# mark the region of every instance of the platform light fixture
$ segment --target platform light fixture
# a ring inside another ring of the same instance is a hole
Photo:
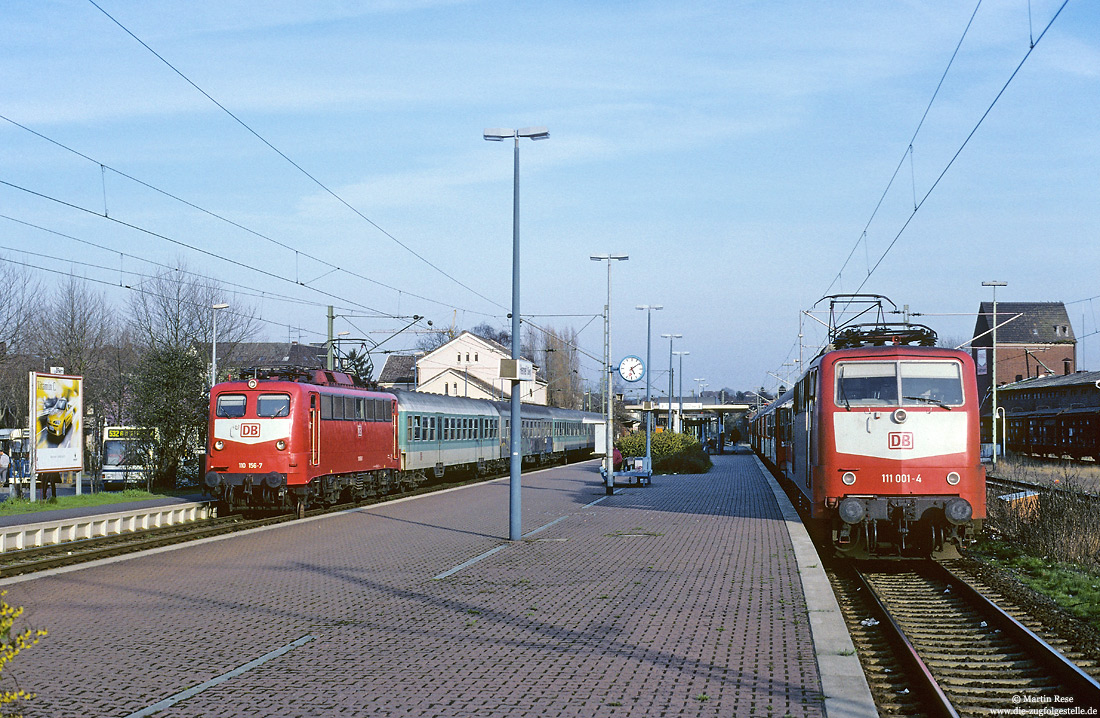
[[[613,372],[611,354],[610,332],[611,328],[611,266],[613,261],[625,261],[629,259],[628,255],[607,253],[609,254],[590,255],[590,261],[607,261],[607,303],[605,307],[604,343],[605,357],[604,375],[607,382],[605,461],[605,495],[612,495],[614,491],[614,468],[613,425],[614,416],[613,403],[614,399],[613,390]]]
[[[672,364],[673,352],[673,339],[682,338],[682,334],[669,333],[660,335],[663,338],[668,338],[670,343],[669,364],[669,389],[668,394],[669,398],[668,419],[668,426],[670,432],[672,429],[672,409],[671,398],[673,394],[673,368]]]
[[[677,413],[680,430],[678,433],[683,433],[683,356],[690,354],[690,351],[676,351],[672,354],[679,356],[679,385],[678,392],[679,396],[678,413]]]
[[[647,340],[645,377],[646,381],[646,394],[645,398],[646,406],[650,405],[651,399],[651,375],[650,371],[651,363],[651,330],[652,312],[664,309],[662,305],[638,305],[635,309],[647,312]],[[646,449],[644,469],[652,472],[652,454],[651,450],[652,440],[652,412],[651,408],[645,411],[646,421]]]
[[[492,128],[484,130],[483,136],[486,141],[502,141],[509,138],[514,139],[513,214],[513,254],[512,277],[512,336],[511,359],[516,362],[520,361],[521,350],[519,208],[519,173],[520,163],[519,138],[542,140],[549,138],[548,128],[539,126],[517,129]],[[522,463],[520,389],[520,379],[511,379],[510,426],[509,536],[511,541],[521,540],[521,469]]]

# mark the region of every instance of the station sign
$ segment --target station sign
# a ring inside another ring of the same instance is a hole
[[[520,359],[501,359],[500,364],[500,378],[503,379],[517,381],[534,381],[535,377],[533,363],[529,361]]]

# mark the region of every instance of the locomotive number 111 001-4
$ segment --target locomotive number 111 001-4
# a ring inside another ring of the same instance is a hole
[[[920,474],[901,474],[883,473],[881,476],[883,483],[922,483],[922,479]]]

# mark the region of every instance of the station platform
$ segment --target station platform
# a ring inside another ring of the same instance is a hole
[[[508,542],[508,480],[502,479],[33,577],[0,579],[7,603],[26,607],[23,621],[50,634],[5,667],[4,679],[38,695],[22,707],[24,716],[206,717],[211,716],[463,716],[552,718],[559,716],[877,716],[820,561],[785,497],[751,454],[714,456],[715,467],[706,475],[656,476],[650,486],[624,488],[605,496],[597,460],[523,476],[523,541]]]

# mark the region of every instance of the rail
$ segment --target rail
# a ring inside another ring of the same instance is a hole
[[[0,528],[0,554],[7,552],[61,544],[76,541],[142,531],[208,519],[216,516],[216,510],[211,502],[197,502],[193,503],[149,507],[113,513],[68,518]]]

